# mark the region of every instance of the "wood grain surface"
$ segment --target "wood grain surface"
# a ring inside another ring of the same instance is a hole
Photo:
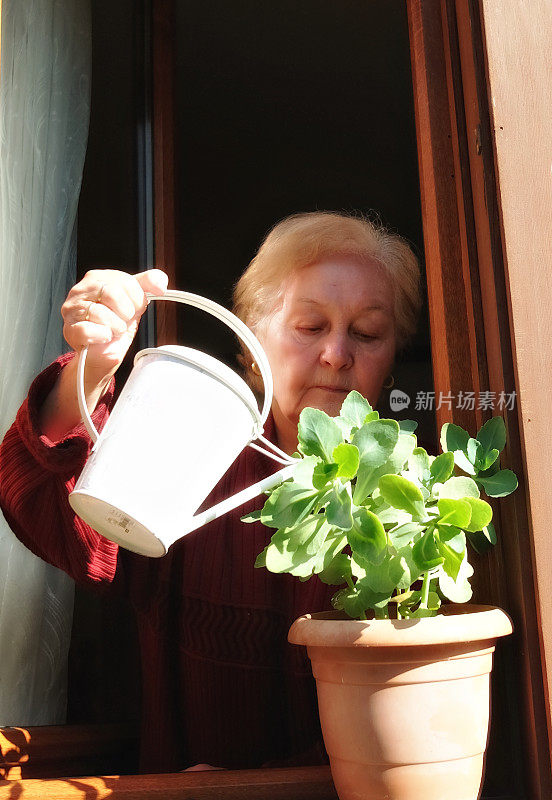
[[[472,430],[493,413],[502,413],[508,429],[508,444],[502,463],[517,473],[521,489],[495,507],[499,545],[483,557],[470,556],[475,565],[474,598],[506,607],[515,620],[515,635],[497,653],[493,690],[493,725],[487,761],[487,776],[495,793],[526,797],[547,800],[552,796],[549,737],[551,680],[542,675],[552,660],[552,575],[548,566],[552,552],[548,531],[550,480],[546,459],[547,397],[551,395],[550,350],[551,344],[551,244],[550,65],[552,54],[552,5],[541,0],[529,15],[522,0],[510,0],[507,8],[497,0],[410,0],[408,4],[430,315],[435,394],[460,391],[519,393],[514,409],[463,413],[437,410],[438,426],[449,419]],[[526,492],[526,469],[531,466],[540,510],[539,532],[535,535],[535,495]],[[524,427],[533,425],[537,416],[539,426],[533,432],[531,449]],[[514,274],[509,264],[508,241],[516,258]],[[538,627],[543,615],[549,619],[549,626]],[[533,406],[526,415],[527,397]]]
[[[549,413],[552,394],[551,350],[552,345],[552,153],[550,144],[552,125],[552,4],[547,0],[534,0],[529,9],[525,0],[480,0],[485,43],[493,142],[495,155],[503,246],[518,398],[517,411],[521,434],[526,483],[520,490],[526,492],[530,525],[526,561],[532,564],[535,585],[526,588],[535,594],[540,635],[540,651],[531,655],[541,661],[545,676],[547,730],[539,729],[539,740],[547,745],[549,762],[552,755],[551,708],[552,682],[552,554],[551,520],[552,472],[548,462],[551,442]],[[552,785],[549,777],[540,794],[544,799],[552,796]]]
[[[108,772],[136,772],[138,745],[138,740],[134,724],[89,724],[28,727],[12,727],[0,728],[0,779],[12,780],[61,776],[104,774]]]
[[[0,781],[0,800],[103,800],[107,798],[117,800],[337,800],[330,773],[329,767],[308,767],[304,768],[228,771],[215,771],[133,776],[109,776],[42,780]]]

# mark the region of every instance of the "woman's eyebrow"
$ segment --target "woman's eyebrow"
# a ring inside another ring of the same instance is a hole
[[[389,310],[388,306],[381,304],[376,304],[372,305],[366,306],[359,310],[361,313],[373,311],[379,311],[388,312]],[[316,306],[323,307],[327,304],[316,300],[312,298],[304,297],[298,298],[298,302]]]

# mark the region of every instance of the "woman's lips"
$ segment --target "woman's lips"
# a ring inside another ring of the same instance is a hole
[[[318,385],[313,388],[321,389],[327,391],[338,393],[347,393],[349,388],[337,386],[320,385]]]

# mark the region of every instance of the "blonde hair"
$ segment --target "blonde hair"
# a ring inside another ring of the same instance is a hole
[[[395,318],[397,350],[402,349],[415,332],[421,304],[420,271],[418,260],[407,242],[397,234],[391,233],[378,221],[372,221],[364,217],[325,211],[297,213],[286,218],[273,227],[234,288],[234,312],[255,332],[276,308],[285,288],[286,279],[295,271],[333,256],[351,256],[358,260],[376,262],[387,272],[393,285],[395,301]]]

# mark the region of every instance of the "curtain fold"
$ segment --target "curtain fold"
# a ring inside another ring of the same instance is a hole
[[[33,377],[63,349],[62,327],[59,309],[76,276],[75,239],[77,208],[85,156],[90,106],[90,0],[2,0],[0,83],[0,363],[0,438],[11,424]],[[65,721],[66,701],[66,665],[70,638],[73,602],[73,582],[63,573],[39,560],[18,542],[0,514],[0,726],[54,724]]]

